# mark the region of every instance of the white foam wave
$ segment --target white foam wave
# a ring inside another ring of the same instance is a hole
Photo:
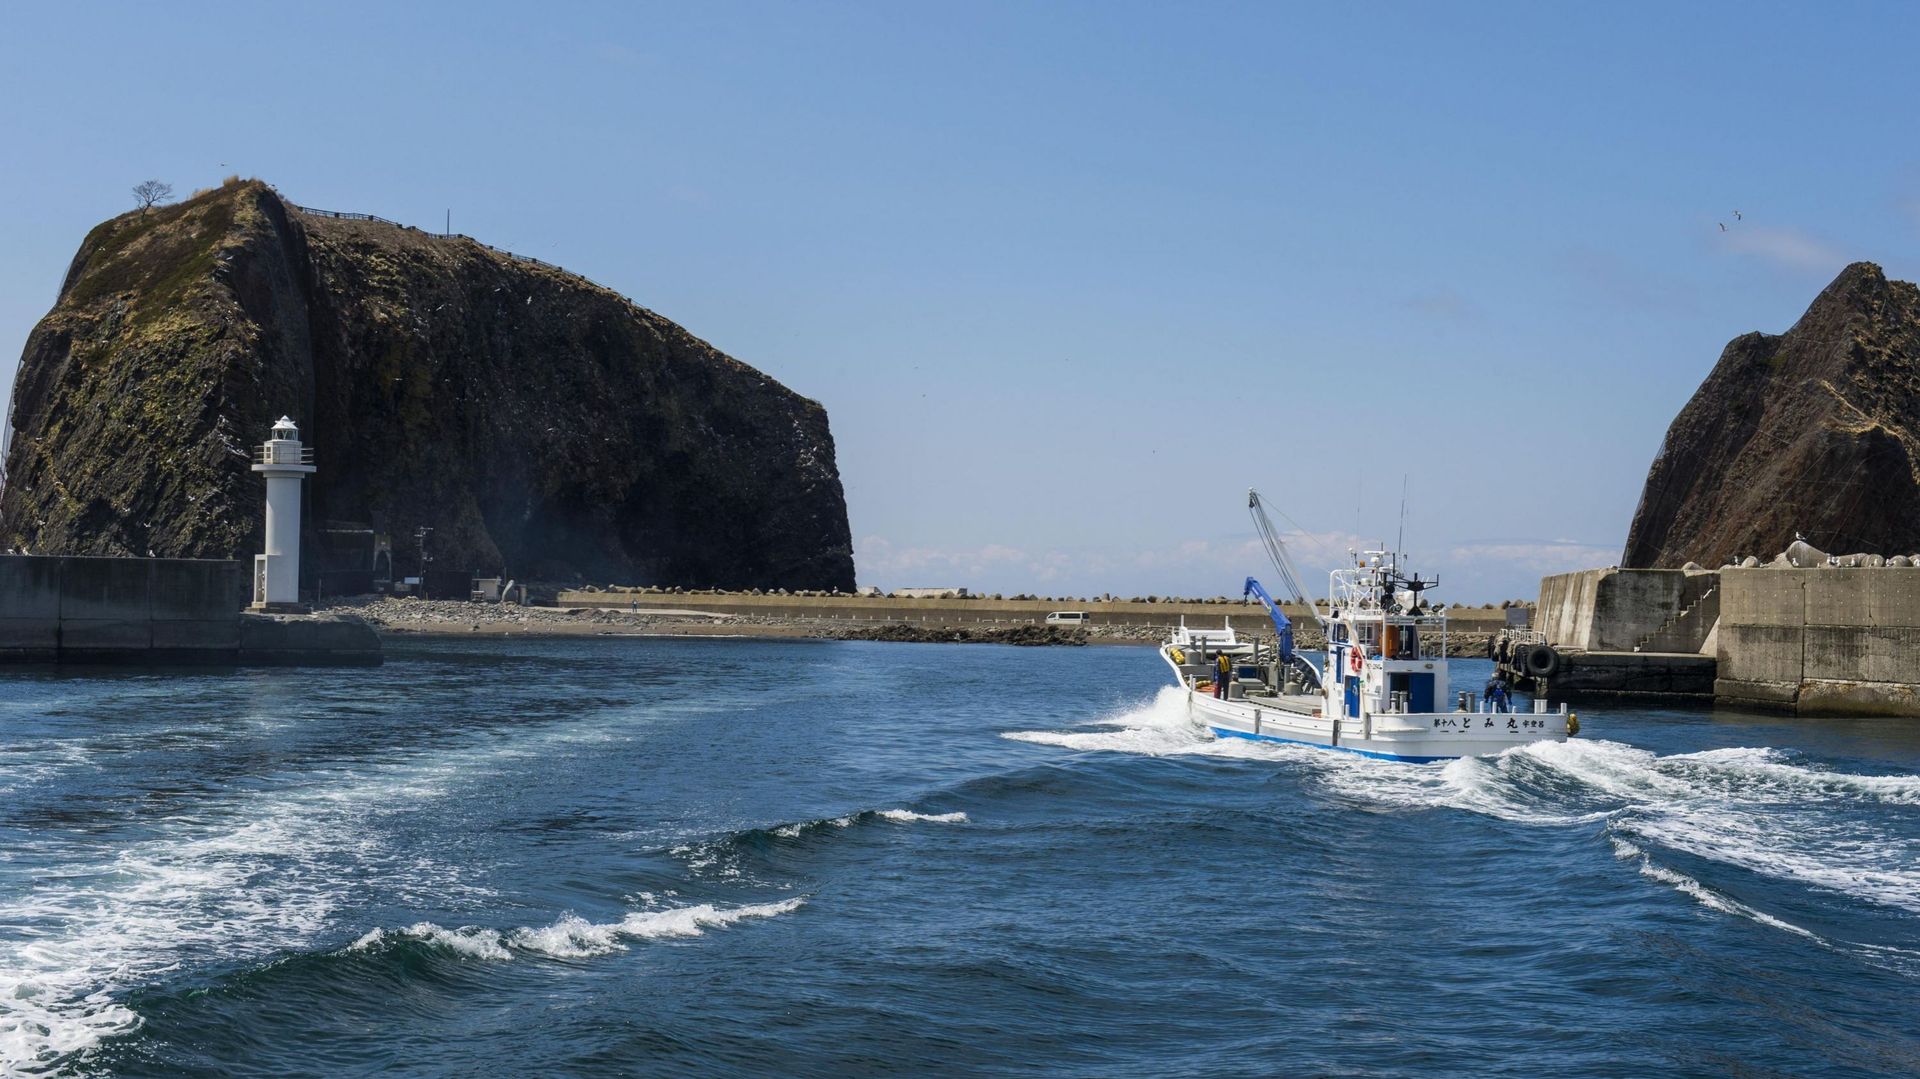
[[[1228,742],[1216,740],[1188,717],[1185,691],[1168,686],[1160,689],[1153,700],[1141,706],[1095,720],[1083,729],[1070,731],[1019,731],[1002,734],[1008,739],[1083,751],[1110,751],[1158,756],[1195,753],[1216,754],[1224,750],[1231,752]]]
[[[0,924],[35,926],[32,935],[0,946],[0,1071],[47,1069],[106,1038],[137,1030],[140,1017],[111,999],[118,989],[142,983],[177,967],[188,949],[215,955],[259,954],[296,944],[320,927],[338,903],[341,889],[322,874],[280,873],[287,861],[319,862],[376,855],[366,835],[328,829],[291,807],[283,806],[245,823],[199,821],[198,834],[140,842],[104,860],[72,865],[0,906]]]
[[[549,926],[519,928],[503,931],[471,926],[450,929],[428,922],[397,930],[373,929],[347,947],[347,952],[366,951],[396,940],[419,942],[476,960],[503,961],[519,953],[554,958],[583,958],[627,950],[629,940],[655,940],[698,937],[710,929],[727,927],[748,919],[772,917],[798,909],[806,901],[802,896],[780,901],[727,908],[706,904],[633,912],[617,922],[594,923],[568,913]]]
[[[794,823],[773,828],[771,834],[784,838],[796,838],[810,831],[828,827],[842,829],[850,827],[857,822],[859,814],[851,814],[834,818]],[[695,847],[689,846],[675,849],[674,853],[686,853],[694,851]]]
[[[1627,860],[1639,859],[1639,873],[1648,878],[1670,886],[1712,910],[1748,919],[1769,927],[1792,933],[1824,945],[1829,943],[1813,932],[1768,914],[1707,887],[1691,877],[1655,863],[1644,851],[1630,843],[1615,837],[1611,839],[1617,856]]]
[[[1635,807],[1621,814],[1612,827],[1644,840],[1705,859],[1906,910],[1920,912],[1920,867],[1911,844],[1889,840],[1870,826],[1827,819],[1808,814],[1768,816],[1712,804],[1693,806]]]
[[[511,957],[498,933],[478,927],[445,928],[432,923],[422,922],[407,928],[390,932],[377,928],[365,934],[346,948],[348,952],[368,951],[380,947],[391,939],[419,941],[474,959],[507,959]]]
[[[1920,804],[1920,776],[1843,774],[1795,764],[1775,748],[1736,747],[1665,756],[1621,743],[1589,738],[1534,743],[1485,758],[1464,758],[1437,765],[1415,765],[1369,759],[1307,747],[1211,737],[1188,717],[1183,691],[1166,686],[1151,700],[1128,712],[1102,718],[1078,730],[1008,732],[1010,739],[1079,750],[1267,759],[1305,769],[1308,781],[1346,799],[1398,808],[1463,810],[1521,823],[1552,825],[1606,822],[1610,831],[1741,869],[1911,911],[1920,911],[1920,862],[1911,844],[1880,827],[1843,812],[1849,806],[1903,807]]]
[[[966,823],[970,819],[965,812],[953,812],[938,814],[928,814],[902,809],[881,810],[878,815],[885,819],[898,822]]]
[[[866,816],[901,823],[921,822],[942,823],[966,823],[969,819],[965,812],[955,812],[932,814],[903,809],[858,812],[838,817],[785,824],[770,829],[770,834],[782,838],[798,838],[810,832],[827,828],[844,829],[852,826]],[[672,849],[671,853],[688,858],[690,866],[697,869],[711,868],[720,857],[720,843],[682,845]]]
[[[64,740],[20,744],[0,750],[0,794],[15,795],[34,786],[93,766],[95,756],[88,742],[81,740]]]
[[[30,981],[0,977],[0,999],[5,1000],[6,1012],[0,1015],[0,1074],[8,1077],[52,1074],[60,1061],[90,1049],[103,1038],[136,1032],[142,1021],[138,1015],[103,991],[77,997],[48,993]]]
[[[100,848],[92,837],[55,836],[41,856],[61,867],[38,878],[31,890],[0,897],[0,925],[27,929],[0,942],[0,1076],[56,1072],[109,1038],[137,1031],[142,1019],[117,998],[192,960],[236,961],[304,947],[328,929],[355,889],[379,887],[402,903],[470,898],[486,892],[465,882],[460,867],[386,846],[379,818],[446,795],[456,786],[482,782],[523,757],[603,734],[596,729],[561,728],[482,736],[406,759],[275,777],[275,789],[225,796],[147,824],[153,836],[116,850]]]

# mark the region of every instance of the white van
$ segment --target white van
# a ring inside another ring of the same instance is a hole
[[[1090,621],[1087,612],[1077,611],[1056,611],[1048,614],[1044,621],[1048,625],[1083,627]]]

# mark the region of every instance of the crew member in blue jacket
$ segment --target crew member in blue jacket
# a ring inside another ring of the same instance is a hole
[[[1504,713],[1510,711],[1509,691],[1508,682],[1497,674],[1487,682],[1485,689],[1485,698],[1492,711]]]

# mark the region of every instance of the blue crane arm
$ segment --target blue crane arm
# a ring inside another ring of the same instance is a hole
[[[1250,595],[1257,596],[1266,608],[1276,628],[1278,636],[1279,656],[1283,662],[1292,660],[1294,653],[1294,637],[1292,623],[1280,606],[1267,592],[1257,579],[1248,576],[1243,591],[1243,597]]]

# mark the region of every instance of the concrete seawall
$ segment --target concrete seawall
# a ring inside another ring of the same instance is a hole
[[[1712,573],[1690,573],[1680,570],[1640,570],[1596,569],[1543,577],[1535,627],[1557,646],[1596,652],[1633,651],[1643,647],[1712,590],[1717,577]],[[1668,647],[1661,651],[1693,651],[1694,646],[1679,642],[1684,647]]]
[[[1920,716],[1920,570],[1908,568],[1757,568],[1722,571],[1716,697],[1722,701],[1814,714]]]
[[[303,663],[379,664],[380,644],[370,628],[354,620],[276,617],[242,614],[247,582],[240,562],[209,560],[18,556],[0,556],[0,663],[114,663],[152,665],[241,665]]]
[[[1538,675],[1545,664],[1533,655],[1539,645],[1515,644],[1499,662],[1510,678],[1533,682],[1553,700],[1591,695],[1649,695],[1711,699],[1725,704],[1819,715],[1920,715],[1920,569],[1905,567],[1758,567],[1687,573],[1679,570],[1591,570],[1543,578],[1538,627],[1556,654],[1551,675]]]

